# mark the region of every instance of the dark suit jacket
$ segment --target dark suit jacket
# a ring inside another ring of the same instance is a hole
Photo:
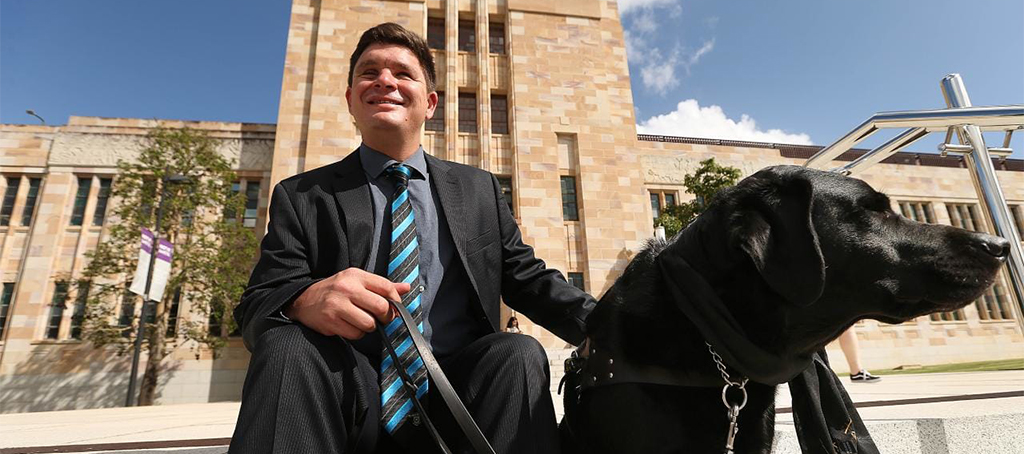
[[[372,203],[368,183],[356,151],[343,160],[281,181],[273,190],[268,231],[261,244],[261,255],[234,315],[242,329],[245,345],[251,351],[264,331],[285,321],[278,312],[312,284],[350,267],[366,269],[373,233]],[[543,262],[535,257],[532,247],[524,244],[517,224],[502,198],[498,181],[492,174],[476,168],[437,159],[427,155],[426,159],[434,190],[438,193],[442,212],[448,221],[458,256],[466,271],[481,312],[481,323],[494,331],[499,331],[499,295],[510,306],[569,342],[578,345],[584,338],[584,320],[594,306],[595,299],[566,282],[560,271],[546,268]]]

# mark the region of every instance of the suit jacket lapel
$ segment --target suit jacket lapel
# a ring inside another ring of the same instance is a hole
[[[349,261],[348,266],[356,266],[365,270],[369,255],[370,243],[373,233],[373,224],[372,203],[367,180],[361,165],[358,149],[342,160],[336,171],[336,178],[334,186],[334,195],[339,205],[340,211],[339,215],[345,222],[346,239],[349,252]]]
[[[458,255],[479,299],[480,299],[480,289],[466,255],[466,244],[468,240],[467,224],[464,212],[464,190],[458,179],[449,173],[450,167],[447,163],[431,156],[426,154],[426,159],[431,177],[434,183],[434,188],[438,193],[444,215],[452,235]]]

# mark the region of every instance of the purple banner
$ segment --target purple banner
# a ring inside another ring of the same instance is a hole
[[[158,301],[162,299],[171,273],[171,258],[173,251],[173,245],[168,241],[164,239],[158,239],[156,258],[153,268],[152,282],[150,288],[149,297],[151,300]]]
[[[152,254],[152,248],[153,244],[154,236],[152,232],[146,228],[142,228],[142,240],[141,247],[144,252],[148,254]]]
[[[164,239],[160,239],[157,244],[159,244],[156,259],[164,261],[170,263],[173,251],[173,244],[168,241]]]

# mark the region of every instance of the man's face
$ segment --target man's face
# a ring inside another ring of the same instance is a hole
[[[355,64],[351,84],[345,94],[350,112],[362,134],[370,137],[381,134],[401,134],[407,137],[418,136],[423,123],[433,115],[438,99],[436,92],[428,92],[426,77],[415,55],[405,47],[387,44],[374,44],[367,48]]]

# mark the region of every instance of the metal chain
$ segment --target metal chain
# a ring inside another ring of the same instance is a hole
[[[741,388],[744,388],[749,379],[744,377],[741,381],[733,381],[729,373],[728,372],[723,360],[719,354],[715,350],[709,342],[705,342],[712,357],[724,381],[729,385]]]
[[[735,440],[739,430],[738,418],[740,412],[745,406],[747,402],[747,393],[745,386],[749,379],[745,377],[740,381],[733,381],[722,358],[715,350],[710,343],[705,342],[712,357],[723,379],[726,383],[722,390],[722,402],[727,410],[727,414],[730,422],[726,437],[724,450],[725,454],[734,454],[734,450]],[[742,396],[740,403],[734,403],[730,404],[727,394],[730,387],[736,387]]]

